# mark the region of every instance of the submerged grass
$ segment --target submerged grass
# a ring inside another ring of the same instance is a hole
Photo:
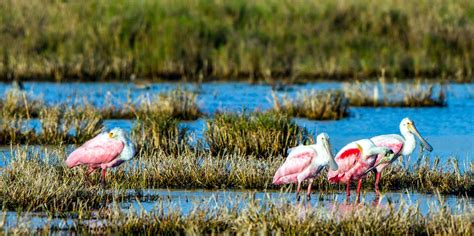
[[[435,76],[444,74],[455,79],[472,80],[474,55],[473,37],[474,5],[470,0],[407,1],[387,0],[374,2],[369,0],[355,1],[278,1],[274,0],[250,1],[168,1],[125,1],[117,2],[112,0],[83,2],[53,1],[46,5],[40,0],[6,0],[0,2],[0,44],[9,46],[2,48],[0,60],[0,79],[33,78],[61,80],[71,78],[98,80],[109,78],[152,77],[199,79],[203,78],[256,77],[360,77],[374,76],[382,68],[386,68],[388,74],[399,77],[418,75]],[[41,6],[44,11],[34,11]]]
[[[186,215],[163,200],[157,201],[155,209],[150,212],[139,209],[124,211],[118,207],[109,207],[96,217],[72,219],[72,224],[61,225],[50,220],[46,221],[43,227],[25,227],[29,219],[18,213],[16,227],[5,227],[4,232],[11,233],[15,232],[30,233],[53,233],[57,231],[70,231],[82,234],[185,234],[269,234],[273,235],[302,234],[378,234],[382,233],[388,235],[414,234],[439,235],[472,235],[473,231],[472,217],[474,210],[468,203],[462,203],[458,205],[467,209],[462,213],[456,213],[443,203],[438,209],[432,207],[426,215],[422,213],[417,204],[409,205],[404,202],[393,204],[374,206],[364,204],[354,205],[340,205],[336,204],[331,208],[301,204],[293,204],[277,202],[270,200],[264,201],[252,199],[232,199],[231,205],[193,203],[193,209]],[[0,230],[5,226],[0,225]]]
[[[232,114],[226,113],[216,114],[213,119],[208,120],[207,124],[207,128],[204,134],[204,138],[209,148],[210,152],[216,155],[220,155],[228,153],[238,153],[244,155],[253,155],[265,158],[285,154],[288,148],[296,145],[308,137],[306,129],[300,127],[286,115],[273,112],[259,113],[261,112],[251,113],[244,113],[242,114]]]
[[[335,90],[321,91],[312,90],[310,91],[299,91],[296,95],[295,100],[283,95],[280,101],[276,94],[272,94],[274,101],[273,110],[277,112],[283,112],[291,116],[294,116],[317,120],[336,120],[341,119],[349,114],[348,109],[349,109],[348,102],[343,92]]]
[[[423,85],[420,80],[403,84],[397,83],[387,84],[383,76],[377,83],[365,82],[346,83],[343,88],[344,92],[348,99],[351,106],[388,107],[442,107],[447,105],[446,98],[446,92],[444,86],[440,86],[439,90],[437,94],[434,91],[435,86],[433,84]]]

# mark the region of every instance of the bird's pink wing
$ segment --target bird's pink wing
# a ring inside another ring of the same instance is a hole
[[[120,154],[123,149],[124,145],[121,141],[110,139],[107,134],[99,134],[99,135],[85,143],[85,144],[78,148],[70,154],[66,161],[66,163],[69,167],[73,167],[77,165],[84,164],[103,164],[108,163],[112,161]]]
[[[310,165],[312,160],[316,155],[315,151],[311,148],[302,146],[303,147],[298,147],[291,151],[291,152],[284,163],[277,171],[273,179],[273,184],[281,184],[292,183],[297,182],[297,176],[302,172]]]
[[[382,136],[378,136],[371,138],[371,140],[376,146],[381,147],[385,147],[389,148],[396,154],[400,153],[403,147],[404,143],[403,139],[397,135],[380,135]]]
[[[328,180],[333,183],[337,183],[346,179],[350,178],[350,175],[353,169],[357,166],[358,160],[360,156],[360,152],[359,148],[345,147],[336,155],[335,160],[338,166],[338,169],[334,171],[329,169],[328,174]]]

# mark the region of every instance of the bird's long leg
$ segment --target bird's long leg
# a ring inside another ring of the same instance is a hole
[[[349,180],[346,184],[346,202],[350,202],[350,182]]]
[[[379,183],[381,175],[381,172],[376,172],[375,179],[375,190],[376,198],[378,198],[380,194],[379,189]]]
[[[300,196],[299,195],[301,188],[301,182],[298,182],[296,195],[296,199],[299,203],[300,199]]]
[[[106,184],[105,177],[106,179],[106,169],[102,169],[102,173],[101,182],[102,187],[105,188]]]
[[[87,171],[84,173],[84,177],[88,184],[89,183],[90,185],[91,181],[90,179],[90,175],[94,170],[94,168],[90,167],[88,167]]]
[[[311,191],[313,179],[309,179],[308,182],[308,187],[306,197],[309,202],[311,199]]]
[[[362,178],[358,180],[357,193],[357,201],[359,204],[360,200],[360,192],[362,184]]]

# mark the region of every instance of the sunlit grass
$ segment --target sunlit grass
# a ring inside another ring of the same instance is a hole
[[[287,115],[274,112],[269,112],[263,113],[258,112],[254,113],[233,114],[229,113],[216,114],[213,119],[209,119],[207,123],[207,128],[204,134],[204,138],[212,154],[219,155],[229,153],[239,153],[245,155],[254,155],[265,158],[272,157],[285,154],[287,149],[296,145],[301,141],[307,138],[308,133],[305,129],[300,127]]]
[[[99,171],[92,175],[91,183],[87,183],[84,177],[85,168],[68,169],[64,163],[68,153],[62,148],[51,147],[32,150],[22,148],[12,151],[10,159],[4,161],[8,164],[0,170],[0,204],[6,209],[13,210],[20,207],[29,210],[70,211],[82,207],[86,209],[96,208],[107,200],[124,197],[124,190],[131,189],[166,188],[207,189],[245,189],[266,190],[283,188],[271,184],[272,178],[276,170],[284,161],[284,157],[272,158],[263,158],[255,156],[230,153],[218,157],[208,152],[196,151],[187,149],[179,153],[168,154],[163,150],[148,149],[139,152],[135,159],[123,164],[115,170],[109,170],[107,176],[107,185],[108,193],[100,192]],[[443,165],[438,165],[439,159],[435,159],[435,164],[431,164],[426,159],[410,168],[398,163],[394,164],[384,172],[380,183],[383,191],[402,190],[410,190],[425,193],[455,194],[472,196],[474,192],[473,174],[472,170],[465,168],[462,172],[453,160]],[[337,190],[343,193],[346,186],[331,184],[325,179],[326,171],[323,171],[315,180],[313,184],[315,190],[322,194]],[[374,185],[374,178],[370,176],[364,180],[363,190],[373,191]]]
[[[285,113],[291,116],[302,117],[317,120],[336,120],[341,119],[349,114],[348,110],[349,110],[348,102],[343,92],[335,90],[324,91],[309,90],[311,91],[299,91],[294,99],[284,96],[278,99],[277,95],[273,94],[273,110]]]

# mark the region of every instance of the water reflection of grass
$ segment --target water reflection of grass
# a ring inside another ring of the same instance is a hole
[[[132,234],[136,233],[147,234],[258,234],[284,235],[291,234],[352,234],[356,233],[367,234],[383,234],[387,235],[418,234],[436,235],[440,234],[459,235],[472,235],[472,216],[474,210],[469,203],[459,203],[456,207],[466,209],[461,213],[457,213],[444,203],[437,207],[430,208],[428,214],[422,214],[417,204],[409,204],[404,201],[399,203],[374,206],[367,203],[353,205],[345,204],[334,204],[330,207],[319,205],[286,203],[279,201],[237,198],[229,199],[230,205],[213,204],[211,200],[207,203],[195,202],[191,211],[185,214],[165,200],[157,200],[154,209],[147,213],[144,209],[132,209],[128,211],[120,209],[117,204],[102,208],[92,214],[85,214],[77,216],[69,216],[70,224],[61,224],[50,217],[36,227],[32,227],[34,220],[28,216],[28,212],[17,213],[16,226],[7,226],[6,222],[0,221],[0,228],[6,233],[49,233],[70,231],[80,234]]]
[[[9,45],[2,49],[0,77],[5,79],[15,77],[23,78],[64,80],[70,78],[95,81],[108,78],[125,79],[136,77],[184,78],[198,80],[204,78],[225,79],[231,77],[287,77],[291,76],[335,78],[373,76],[384,66],[390,74],[400,76],[423,75],[431,76],[446,74],[459,79],[472,80],[473,43],[472,15],[473,1],[440,1],[435,4],[429,1],[404,2],[389,0],[377,2],[367,1],[281,1],[267,0],[255,2],[251,1],[176,1],[171,4],[167,0],[155,1],[124,1],[119,3],[109,0],[98,2],[52,2],[45,6],[38,0],[0,1],[0,14],[3,24],[0,37],[1,45]],[[46,7],[44,11],[26,15],[39,7]]]
[[[85,170],[78,168],[69,170],[63,162],[67,155],[63,148],[50,147],[34,151],[23,148],[13,151],[11,159],[6,166],[1,169],[0,180],[0,204],[5,208],[11,210],[18,208],[30,210],[39,210],[43,209],[60,211],[97,208],[108,198],[113,199],[122,196],[121,191],[128,189],[160,188],[241,189],[277,189],[281,187],[271,184],[273,173],[284,160],[281,156],[274,158],[259,158],[255,156],[230,153],[217,157],[206,151],[198,151],[187,149],[177,154],[168,154],[164,151],[153,149],[140,151],[135,159],[108,174],[108,187],[118,191],[115,196],[110,196],[99,191],[98,174],[93,175],[92,183],[88,184],[83,176]],[[423,160],[419,164],[409,168],[396,163],[384,173],[381,183],[384,191],[410,189],[418,192],[464,194],[473,196],[474,188],[472,167],[461,172],[454,161],[441,166]],[[327,183],[324,172],[314,182],[315,189],[323,194],[329,191],[335,190],[344,191],[344,187]],[[369,177],[364,182],[363,189],[373,191],[374,177]]]
[[[420,80],[403,84],[399,83],[388,84],[383,77],[377,83],[365,82],[346,83],[343,88],[344,93],[348,99],[351,106],[395,107],[439,107],[446,106],[446,92],[444,87],[439,88],[438,94],[435,94],[434,90],[435,86],[431,84],[423,85]]]

